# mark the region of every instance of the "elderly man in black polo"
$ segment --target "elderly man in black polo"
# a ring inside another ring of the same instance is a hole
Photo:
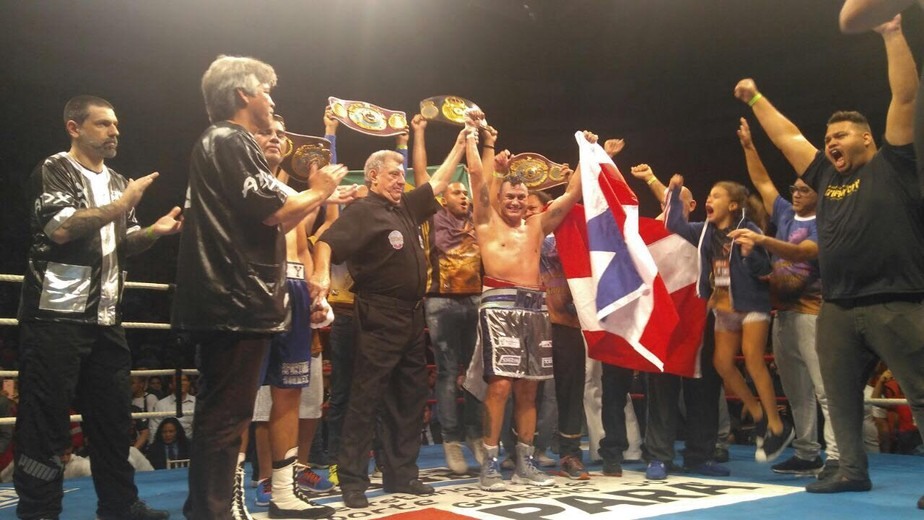
[[[315,298],[325,297],[329,287],[329,265],[345,261],[354,281],[356,342],[355,367],[339,457],[339,477],[345,505],[351,508],[368,507],[364,491],[369,487],[368,462],[376,416],[382,403],[383,485],[385,491],[423,495],[433,493],[434,489],[418,480],[417,458],[420,445],[420,426],[427,393],[423,299],[426,289],[426,263],[419,226],[440,208],[434,197],[445,189],[465,150],[466,139],[474,140],[474,134],[466,128],[461,132],[446,159],[429,181],[405,193],[405,173],[402,154],[385,150],[375,152],[367,159],[364,170],[369,196],[350,205],[316,244],[315,271],[311,281]]]

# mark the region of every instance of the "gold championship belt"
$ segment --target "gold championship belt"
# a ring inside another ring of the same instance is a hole
[[[291,177],[303,182],[307,182],[312,163],[316,163],[318,168],[322,168],[331,162],[331,142],[325,138],[305,135],[290,132],[286,132],[286,140],[283,160],[281,166]]]
[[[392,136],[402,134],[408,130],[407,118],[404,112],[385,109],[369,103],[360,101],[344,100],[334,97],[329,97],[329,105],[335,118],[349,128],[364,134],[379,136]]]
[[[435,96],[425,99],[420,102],[420,113],[425,119],[433,121],[438,121],[461,126],[465,125],[465,116],[466,110],[472,109],[477,110],[481,110],[474,102],[457,96],[444,95],[442,96]]]
[[[537,153],[519,153],[509,159],[509,174],[518,174],[529,189],[543,190],[566,183],[568,179],[564,176],[564,165],[556,163]]]

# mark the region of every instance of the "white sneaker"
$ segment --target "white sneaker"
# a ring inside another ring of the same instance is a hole
[[[443,443],[443,447],[446,463],[450,470],[455,474],[466,474],[468,471],[468,464],[464,456],[462,449],[462,443],[457,441],[447,441]]]

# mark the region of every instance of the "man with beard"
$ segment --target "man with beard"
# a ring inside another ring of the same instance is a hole
[[[119,132],[113,105],[95,96],[78,96],[67,102],[63,117],[71,142],[71,150],[50,156],[32,173],[30,185],[34,202],[30,222],[32,240],[19,310],[21,345],[20,399],[16,431],[16,465],[14,481],[19,500],[16,512],[20,518],[58,518],[62,511],[64,456],[70,445],[68,412],[73,402],[84,416],[83,429],[94,440],[90,445],[92,474],[98,498],[97,519],[161,519],[169,516],[166,512],[151,510],[138,498],[133,469],[128,461],[130,412],[130,381],[131,355],[120,320],[126,256],[148,249],[158,237],[181,231],[180,210],[177,206],[152,225],[142,230],[135,218],[134,208],[159,173],[153,173],[136,180],[127,180],[104,164],[116,155]]]
[[[480,464],[482,457],[479,438],[482,405],[471,393],[463,389],[463,402],[461,413],[457,402],[459,387],[460,366],[469,366],[474,348],[478,306],[481,292],[481,259],[472,221],[470,199],[467,187],[461,182],[451,182],[443,194],[445,205],[422,226],[428,263],[427,297],[424,302],[426,318],[437,369],[436,385],[437,416],[442,432],[444,453],[448,469],[457,474],[465,474],[469,468],[462,451],[462,441],[466,441]],[[412,119],[414,134],[413,154],[415,186],[428,182],[425,136],[427,121],[419,114]]]
[[[565,193],[552,201],[546,211],[526,218],[528,190],[522,178],[510,174],[496,179],[495,168],[506,173],[510,154],[506,150],[495,156],[494,149],[497,133],[492,127],[485,127],[482,158],[483,174],[471,176],[474,199],[474,219],[484,267],[484,289],[479,310],[479,336],[483,366],[483,378],[487,385],[484,407],[483,441],[486,453],[481,468],[479,487],[489,491],[502,491],[506,489],[497,458],[505,405],[511,392],[514,396],[514,421],[518,439],[516,450],[516,469],[511,482],[542,486],[554,485],[554,479],[535,467],[533,441],[536,425],[536,393],[539,382],[553,376],[551,327],[545,307],[545,295],[540,286],[540,255],[543,239],[557,227],[581,196],[580,172],[565,171],[571,176]],[[585,132],[585,138],[596,143],[596,135]]]
[[[924,423],[924,307],[924,211],[912,142],[916,92],[918,87],[916,65],[901,30],[900,16],[877,28],[885,43],[892,98],[888,109],[883,146],[877,149],[867,120],[857,112],[837,112],[828,120],[824,151],[819,151],[758,90],[753,79],[740,80],[733,94],[749,105],[772,141],[784,154],[804,182],[819,194],[817,214],[823,299],[817,323],[817,349],[840,456],[839,472],[806,487],[808,492],[827,493],[871,490],[862,435],[863,412],[862,390],[870,364],[877,356],[887,363],[905,391],[920,429]]]

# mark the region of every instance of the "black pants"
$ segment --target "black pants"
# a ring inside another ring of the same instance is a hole
[[[584,420],[583,407],[586,355],[581,329],[552,323],[553,366],[558,414],[559,450],[560,456],[574,456],[580,460],[582,456],[580,445]]]
[[[863,446],[862,426],[864,418],[863,389],[871,368],[878,358],[888,365],[906,396],[919,429],[924,428],[924,303],[904,301],[897,297],[892,301],[859,305],[845,305],[829,301],[823,303],[817,322],[817,347],[822,375],[829,402],[829,411],[839,451],[840,475],[857,480],[869,478],[867,456]]]
[[[328,455],[331,463],[338,463],[342,432],[342,428],[348,404],[354,359],[354,331],[352,314],[337,313],[331,328],[329,339],[329,346],[331,366],[329,405],[326,415],[326,420],[328,427]]]
[[[58,517],[62,510],[63,484],[63,467],[59,458],[71,444],[68,415],[72,404],[83,416],[82,428],[88,440],[92,476],[98,499],[97,513],[100,518],[123,518],[137,498],[133,469],[128,460],[131,421],[129,372],[131,365],[131,356],[122,328],[63,323],[23,322],[20,326],[21,359],[20,382],[20,398],[16,427],[15,488],[19,498],[17,513],[20,518]]]
[[[369,487],[368,465],[377,414],[381,413],[382,427],[382,444],[383,486],[390,487],[402,485],[418,477],[417,457],[419,453],[424,406],[428,392],[424,336],[424,317],[423,306],[383,297],[356,295],[354,308],[355,346],[355,359],[347,413],[343,425],[343,434],[338,457],[340,484],[343,491],[363,491]]]
[[[600,443],[599,454],[604,461],[621,463],[623,459],[623,453],[629,446],[626,427],[625,408],[627,401],[627,395],[632,386],[633,378],[633,370],[602,363],[601,383],[602,391],[602,410],[601,414],[605,435]]]
[[[674,444],[680,422],[679,399],[682,388],[686,415],[683,431],[686,435],[684,455],[684,467],[693,467],[713,459],[715,450],[718,427],[718,403],[722,381],[712,363],[714,348],[712,318],[706,324],[704,341],[700,356],[702,378],[692,379],[664,373],[648,373],[648,409],[645,442],[647,454],[651,460],[659,460],[666,463],[674,460]]]
[[[199,385],[194,417],[189,474],[189,496],[184,507],[186,518],[198,520],[215,520],[230,519],[234,477],[243,432],[249,425],[259,384],[260,370],[269,347],[269,336],[251,335],[215,331],[195,338],[197,345],[198,368],[200,372]]]

